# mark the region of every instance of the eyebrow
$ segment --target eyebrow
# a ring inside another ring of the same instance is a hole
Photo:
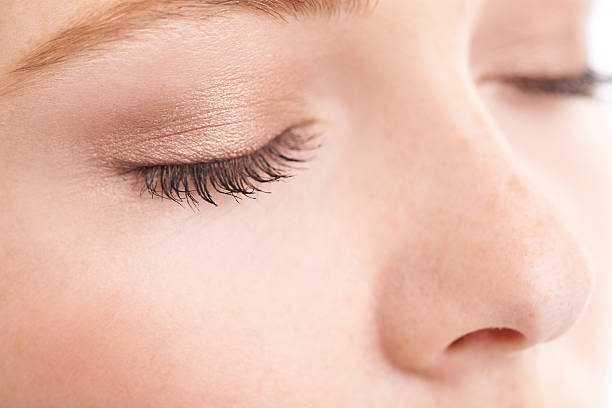
[[[267,15],[272,18],[285,21],[304,16],[349,14],[363,12],[378,0],[137,0],[139,1],[124,2],[103,10],[98,10],[77,16],[69,27],[63,29],[54,37],[35,48],[23,58],[18,63],[8,74],[17,75],[10,87],[25,81],[46,68],[61,64],[74,58],[90,53],[104,51],[104,47],[112,43],[132,38],[132,34],[150,28],[155,24],[180,20],[201,21],[217,16],[241,10]]]

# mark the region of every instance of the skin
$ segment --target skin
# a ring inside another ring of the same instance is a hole
[[[583,34],[589,4],[581,1],[382,0],[368,13],[277,20],[244,10],[217,22],[171,22],[166,30],[148,31],[105,49],[103,56],[82,56],[0,97],[0,407],[597,407],[601,402],[610,337],[612,242],[612,173],[609,167],[612,146],[600,103],[589,98],[528,94],[500,81],[504,75],[570,75],[581,71],[587,62]],[[138,193],[137,180],[121,174],[117,162],[132,165],[199,161],[253,152],[287,127],[306,121],[320,143],[311,160],[289,180],[271,184],[254,200],[218,197],[218,208],[203,203],[195,210]],[[0,85],[13,80],[12,70],[35,47],[62,30],[75,15],[110,4],[101,0],[12,1],[0,4]]]

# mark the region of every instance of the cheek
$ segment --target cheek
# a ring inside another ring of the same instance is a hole
[[[157,303],[152,283],[140,269],[130,269],[127,260],[134,255],[118,252],[109,258],[88,236],[79,239],[89,241],[87,246],[75,240],[63,239],[60,231],[57,240],[45,240],[34,234],[23,233],[11,242],[10,257],[3,257],[3,271],[8,277],[1,292],[8,294],[0,309],[0,319],[3,323],[3,334],[0,338],[0,347],[7,358],[2,368],[3,390],[0,394],[0,400],[14,400],[17,395],[33,406],[37,405],[33,398],[39,398],[46,403],[72,401],[76,404],[85,402],[97,405],[112,405],[126,398],[140,398],[172,381],[178,362],[172,355],[172,344],[178,332],[169,315],[171,311],[161,302]]]
[[[608,249],[612,238],[612,169],[608,163],[612,155],[612,133],[601,106],[597,107],[593,101],[570,98],[566,100],[515,96],[493,97],[485,93],[493,113],[504,131],[511,146],[543,191],[554,200],[556,210],[562,214],[562,218],[583,242],[591,256],[595,266],[597,283],[585,314],[565,341],[575,342],[580,352],[589,358],[594,372],[603,368],[603,356],[609,353],[608,347],[612,334],[612,327],[606,315],[612,308],[612,300],[609,295],[612,285],[612,252]]]
[[[575,98],[552,101],[548,98],[539,99],[531,97],[527,100],[511,101],[513,105],[506,104],[507,100],[503,98],[491,104],[494,114],[507,135],[508,140],[517,155],[529,169],[538,186],[550,197],[554,199],[556,209],[574,233],[581,238],[592,256],[598,271],[598,290],[612,288],[612,256],[607,245],[612,239],[612,180],[612,167],[608,164],[612,153],[612,133],[603,110],[592,101]]]
[[[605,116],[593,101],[576,98],[552,98],[503,94],[495,98],[488,98],[492,111],[505,133],[512,148],[537,181],[540,188],[550,197],[555,199],[555,205],[575,232],[588,243],[590,252],[603,256],[609,256],[601,245],[608,242],[612,233],[612,213],[608,210],[612,204],[612,169],[609,165],[609,159],[612,155],[612,143],[611,132],[605,121]]]
[[[203,225],[202,218],[191,215],[192,222],[177,224],[151,222],[143,227],[114,225],[96,229],[93,224],[106,225],[102,216],[78,217],[79,212],[88,213],[65,202],[41,215],[14,216],[12,225],[20,227],[2,253],[3,280],[0,313],[3,328],[0,349],[7,358],[0,366],[0,375],[6,387],[0,393],[0,402],[19,395],[35,407],[34,398],[41,398],[40,403],[75,401],[75,405],[116,406],[192,406],[204,403],[214,406],[240,406],[246,401],[263,406],[277,395],[316,395],[318,372],[329,371],[340,384],[344,380],[339,368],[326,366],[329,362],[347,360],[338,366],[359,372],[356,345],[343,335],[328,336],[343,326],[347,333],[360,330],[365,310],[362,291],[346,290],[347,272],[331,277],[333,270],[317,266],[321,258],[331,260],[327,242],[320,242],[315,234],[304,238],[305,226],[293,221],[295,228],[281,239],[281,232],[294,215],[277,211],[278,220],[265,226],[239,217],[222,225]],[[304,251],[316,253],[318,257],[304,257]],[[73,215],[70,221],[60,217],[68,212]],[[45,391],[32,393],[43,385]]]
[[[20,223],[24,230],[13,236],[8,246],[3,245],[2,276],[0,319],[3,329],[0,344],[3,356],[8,356],[0,365],[3,384],[0,401],[13,400],[17,394],[32,406],[36,405],[32,398],[43,398],[45,403],[56,401],[66,404],[65,398],[97,406],[123,406],[148,402],[158,404],[172,395],[175,403],[194,396],[196,385],[210,391],[220,389],[228,377],[239,383],[240,375],[229,377],[208,374],[227,364],[231,367],[232,357],[240,354],[242,340],[248,337],[243,324],[233,325],[241,316],[237,306],[233,311],[230,302],[221,302],[221,296],[228,296],[229,284],[221,284],[204,271],[200,281],[194,279],[194,274],[182,273],[193,269],[195,265],[180,261],[173,264],[167,255],[181,248],[169,247],[162,251],[152,242],[127,242],[120,236],[111,241],[91,234],[74,234],[73,230],[93,231],[80,225],[64,223],[57,219],[37,220],[34,215],[34,223]],[[220,265],[213,262],[205,266],[217,272]],[[249,297],[242,292],[240,300],[248,305]],[[47,231],[56,231],[56,237],[45,236]],[[220,396],[213,393],[208,398],[214,400]]]

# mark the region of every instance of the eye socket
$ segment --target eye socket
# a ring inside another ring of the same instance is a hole
[[[261,184],[277,181],[293,176],[293,171],[298,169],[298,165],[310,160],[308,152],[319,146],[314,143],[316,135],[301,126],[289,128],[259,149],[247,155],[228,159],[196,163],[178,164],[167,164],[135,167],[126,172],[136,174],[137,182],[142,194],[147,193],[153,198],[168,199],[179,204],[186,202],[190,207],[198,206],[200,200],[218,206],[213,196],[215,192],[231,196],[237,200],[243,197],[254,198],[256,192],[268,192],[261,188]]]
[[[505,76],[497,80],[508,85],[510,85],[526,93],[539,94],[546,94],[558,96],[566,96],[570,97],[575,96],[592,98],[599,87],[606,84],[612,83],[612,76],[600,74],[591,69],[587,70],[577,75],[573,75],[558,77],[532,76],[526,76],[522,75],[516,76]]]

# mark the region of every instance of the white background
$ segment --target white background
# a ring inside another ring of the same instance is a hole
[[[611,50],[612,46],[609,41],[612,35],[612,1],[608,0],[597,0],[593,11],[591,29],[593,49],[592,51],[593,59],[596,68],[607,69],[612,68],[612,54]]]
[[[612,73],[612,0],[596,0],[592,18],[591,30],[590,31],[592,48],[591,52],[592,58],[592,65],[595,70],[599,72]],[[610,119],[612,124],[612,85],[602,90],[602,95],[610,104],[608,110]],[[605,408],[612,408],[612,370],[609,375],[607,397]],[[612,316],[612,310],[608,312]],[[609,365],[612,366],[612,360]],[[606,271],[611,273],[612,271]]]
[[[591,23],[590,30],[592,49],[591,48],[592,64],[593,68],[597,71],[612,74],[612,0],[596,0]],[[612,85],[603,91],[607,99],[612,105]],[[612,115],[612,106],[610,106],[611,110]]]

